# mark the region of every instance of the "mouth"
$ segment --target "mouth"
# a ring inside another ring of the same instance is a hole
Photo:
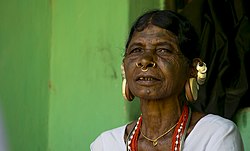
[[[159,81],[159,79],[152,77],[138,77],[136,81]]]
[[[153,76],[146,76],[140,75],[142,76],[138,76],[136,79],[136,82],[140,85],[148,86],[153,85],[154,85],[160,82],[160,79]]]

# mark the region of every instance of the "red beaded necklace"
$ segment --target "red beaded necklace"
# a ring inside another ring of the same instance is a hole
[[[191,116],[191,109],[185,104],[183,108],[183,110],[176,127],[173,134],[172,139],[172,147],[171,151],[181,151],[183,146],[182,146],[184,142],[189,124]],[[142,118],[141,115],[138,119],[136,126],[134,128],[128,136],[126,144],[127,148],[127,151],[137,151],[138,145],[138,139],[142,122]]]

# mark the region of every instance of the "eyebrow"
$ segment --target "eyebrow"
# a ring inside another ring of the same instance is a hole
[[[132,43],[128,48],[131,48],[135,46],[139,46],[143,47],[144,45],[140,42],[134,42],[136,43]]]
[[[163,41],[165,42],[160,42],[156,43],[156,45],[161,46],[168,45],[172,45],[172,43],[171,42],[167,42]]]
[[[174,48],[176,48],[175,44],[174,46],[175,42],[171,41],[161,41],[163,42],[158,42],[153,45],[156,46],[170,46]],[[141,42],[134,42],[136,43],[133,43],[127,48],[130,49],[134,47],[144,47],[145,45]],[[177,43],[176,45],[178,45]]]

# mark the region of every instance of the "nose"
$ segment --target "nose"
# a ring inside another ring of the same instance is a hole
[[[149,55],[143,55],[138,61],[136,64],[136,65],[139,69],[140,67],[143,72],[144,72],[148,71],[148,68],[151,67],[155,67],[156,65],[156,63],[154,61],[153,56]]]

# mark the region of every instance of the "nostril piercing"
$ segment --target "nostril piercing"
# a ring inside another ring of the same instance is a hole
[[[152,67],[154,68],[156,66],[156,62],[155,64],[154,62]]]
[[[141,71],[146,72],[148,71],[148,68],[145,68],[145,69],[142,67],[141,66]]]
[[[142,67],[141,63],[138,64],[137,62],[136,65],[139,69],[140,68]]]

